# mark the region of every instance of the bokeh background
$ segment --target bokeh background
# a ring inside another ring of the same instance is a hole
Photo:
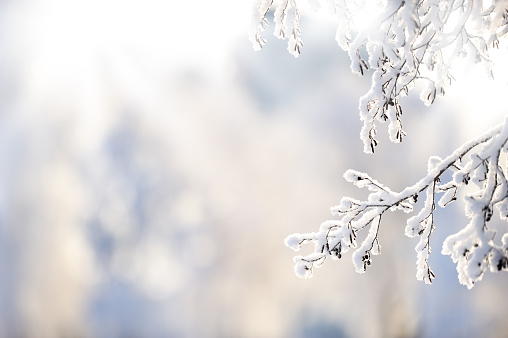
[[[339,261],[329,261],[308,281],[294,276],[292,258],[295,253],[282,244],[288,233],[315,231],[342,196],[366,197],[364,192],[348,185],[341,176],[349,168],[365,171],[396,191],[424,176],[428,156],[445,156],[465,141],[504,120],[508,82],[505,42],[496,56],[495,80],[488,80],[481,68],[453,73],[458,80],[432,107],[423,107],[416,92],[403,100],[406,138],[402,144],[391,144],[383,127],[376,155],[364,155],[359,137],[358,99],[370,86],[370,78],[351,75],[348,58],[334,40],[334,18],[302,9],[303,53],[297,60],[286,51],[286,43],[273,38],[270,28],[265,34],[269,44],[260,52],[254,52],[247,38],[251,1],[77,0],[4,0],[0,2],[0,337],[481,337],[507,337],[508,275],[488,273],[472,291],[459,284],[453,262],[440,254],[443,239],[466,224],[460,202],[437,212],[430,262],[437,277],[431,287],[415,280],[416,241],[403,236],[406,214],[395,213],[383,219],[381,239],[382,251],[366,274],[355,274],[349,255]]]

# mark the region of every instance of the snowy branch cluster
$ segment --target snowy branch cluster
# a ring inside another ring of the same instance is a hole
[[[470,220],[466,227],[446,239],[443,245],[442,253],[450,256],[456,264],[460,282],[470,288],[483,277],[484,272],[488,269],[493,272],[501,270],[508,270],[508,233],[503,234],[499,244],[499,237],[488,225],[496,209],[502,219],[508,219],[508,185],[506,169],[501,166],[500,159],[502,154],[508,152],[508,118],[504,124],[463,145],[445,159],[434,157],[429,159],[427,175],[416,183],[400,192],[394,192],[364,173],[348,170],[344,175],[345,179],[361,188],[366,187],[370,192],[367,200],[362,201],[344,197],[339,205],[331,208],[332,214],[339,216],[336,220],[328,220],[321,224],[318,232],[303,234],[294,234],[286,238],[285,244],[297,252],[303,243],[314,242],[314,252],[308,255],[295,257],[295,271],[298,276],[308,278],[312,276],[314,268],[321,266],[327,257],[338,259],[351,248],[353,248],[353,262],[357,272],[363,273],[371,263],[373,255],[379,255],[381,247],[378,236],[383,214],[387,211],[401,210],[407,213],[413,212],[420,196],[424,196],[425,202],[419,211],[407,221],[405,233],[409,238],[420,237],[415,249],[417,253],[417,279],[430,284],[434,276],[428,262],[430,251],[430,238],[434,228],[434,211],[437,203],[442,209],[454,201],[459,190],[472,183],[478,189],[466,196],[466,215]],[[447,182],[442,182],[443,174],[448,171],[453,173],[451,180]],[[357,235],[363,231],[367,232],[365,239],[358,246]]]
[[[385,211],[401,210],[407,213],[416,212],[407,221],[405,235],[420,238],[415,249],[417,253],[417,279],[430,284],[435,276],[429,265],[428,259],[431,252],[430,239],[434,229],[434,214],[436,204],[443,208],[457,199],[457,194],[466,186],[475,188],[473,194],[467,189],[465,212],[470,221],[463,229],[447,238],[442,247],[442,253],[450,256],[456,264],[460,283],[472,288],[476,282],[481,280],[485,271],[508,270],[508,231],[498,234],[488,225],[496,211],[501,219],[508,220],[508,169],[500,163],[500,158],[508,155],[508,118],[502,125],[463,145],[445,159],[431,157],[428,163],[427,175],[415,184],[399,192],[393,191],[364,173],[349,170],[344,174],[345,180],[370,191],[367,199],[363,201],[345,197],[331,210],[336,219],[324,221],[317,232],[290,235],[284,243],[297,252],[304,243],[314,243],[314,251],[306,256],[299,255],[294,258],[296,275],[310,279],[315,268],[321,266],[327,258],[340,259],[349,249],[353,249],[352,259],[357,272],[363,273],[381,251],[378,235]],[[362,75],[370,68],[372,75],[371,89],[359,100],[360,117],[363,122],[361,133],[365,153],[373,153],[376,146],[377,122],[388,122],[389,139],[399,143],[405,135],[402,125],[402,109],[399,99],[409,93],[417,83],[424,84],[419,98],[429,106],[438,95],[444,95],[445,89],[454,78],[450,70],[456,58],[464,58],[466,66],[481,62],[492,76],[489,48],[498,46],[500,38],[508,33],[508,0],[312,0],[314,6],[326,5],[336,14],[338,23],[336,39],[341,48],[349,53],[352,71]],[[250,38],[257,51],[267,43],[262,34],[268,24],[267,13],[274,7],[275,37],[288,40],[288,49],[295,57],[299,55],[303,44],[300,38],[299,15],[296,0],[254,0],[253,21]],[[361,241],[356,239],[361,232],[366,233]],[[424,203],[418,203],[419,198],[424,198]]]
[[[277,7],[274,14],[275,29],[273,34],[280,39],[288,39],[288,51],[296,57],[300,56],[301,47],[303,47],[303,43],[299,36],[301,34],[299,26],[299,14],[296,3],[296,0],[283,0]],[[255,50],[259,50],[266,44],[266,40],[262,37],[261,32],[270,24],[266,16],[272,7],[274,0],[254,0],[253,23],[252,28],[248,35],[253,45]]]
[[[483,62],[490,74],[491,64],[488,53],[489,47],[498,46],[499,38],[508,32],[508,0],[312,0],[315,6],[325,5],[333,9],[338,21],[336,39],[341,48],[349,53],[352,72],[363,75],[369,68],[373,70],[371,89],[360,98],[359,109],[363,127],[361,133],[365,153],[374,152],[376,145],[377,122],[389,122],[389,135],[392,142],[400,142],[405,135],[402,124],[402,108],[398,99],[408,94],[418,81],[424,85],[420,98],[428,105],[432,104],[438,95],[444,95],[446,86],[455,78],[449,72],[454,60],[461,57],[471,64]],[[288,39],[288,51],[298,57],[303,44],[300,38],[299,15],[296,0],[283,0],[274,5],[274,0],[255,0],[250,38],[257,51],[267,43],[261,34],[269,23],[267,13],[274,7],[275,36],[281,39]]]

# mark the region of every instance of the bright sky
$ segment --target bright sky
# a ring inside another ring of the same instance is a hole
[[[229,0],[213,1],[117,0],[28,0],[12,4],[12,11],[6,11],[5,19],[11,22],[10,28],[22,33],[15,46],[28,49],[29,53],[47,72],[66,73],[77,64],[81,65],[84,72],[88,71],[85,63],[98,54],[105,53],[114,58],[114,54],[129,53],[143,62],[152,63],[154,67],[178,67],[193,65],[215,68],[230,50],[232,42],[240,37],[247,38],[247,27],[250,16],[249,2]]]

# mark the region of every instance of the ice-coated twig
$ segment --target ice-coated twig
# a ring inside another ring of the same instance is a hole
[[[380,254],[379,234],[382,215],[387,211],[402,210],[407,213],[412,212],[420,195],[425,194],[425,202],[417,214],[408,219],[404,233],[409,237],[420,237],[415,249],[417,253],[417,279],[430,284],[435,277],[428,263],[428,258],[431,252],[430,238],[435,226],[434,221],[436,194],[443,194],[437,204],[443,208],[456,199],[457,191],[471,183],[478,188],[474,193],[466,195],[466,216],[471,220],[466,227],[446,239],[443,245],[442,253],[450,256],[457,266],[460,282],[470,288],[481,279],[484,273],[489,267],[491,271],[508,270],[508,230],[501,238],[502,246],[494,243],[495,232],[487,227],[496,207],[502,219],[508,219],[508,183],[500,159],[501,154],[507,152],[508,130],[508,117],[503,124],[490,130],[481,136],[462,145],[446,158],[431,157],[428,162],[427,175],[413,185],[399,192],[394,192],[366,174],[351,170],[346,171],[343,178],[361,188],[366,188],[370,191],[367,200],[362,201],[347,197],[342,198],[340,204],[331,208],[332,214],[338,218],[323,222],[317,232],[289,235],[285,241],[286,245],[297,252],[304,243],[314,243],[314,252],[306,256],[299,255],[294,258],[296,275],[305,278],[310,278],[315,268],[321,266],[327,258],[338,259],[351,248],[354,248],[353,262],[357,272],[363,272],[371,263],[371,256]],[[357,241],[358,234],[367,228],[369,229],[363,242],[358,246]],[[454,174],[449,182],[442,182],[445,171],[450,171]]]
[[[499,39],[508,32],[508,1],[504,0],[393,0],[387,1],[373,0],[359,1],[313,0],[313,3],[327,3],[334,11],[337,21],[336,39],[340,47],[349,53],[353,73],[364,75],[369,69],[373,70],[371,88],[359,100],[359,111],[363,126],[360,133],[365,152],[373,153],[378,143],[376,136],[378,123],[387,121],[390,139],[394,142],[401,142],[405,134],[402,121],[402,107],[398,99],[408,94],[418,81],[425,86],[419,96],[426,105],[432,104],[438,95],[445,95],[445,89],[454,79],[450,69],[457,58],[466,58],[468,66],[477,63],[483,63],[490,74],[492,65],[489,56],[489,48],[498,46]],[[279,0],[274,13],[275,35],[282,39],[288,38],[288,50],[297,57],[303,44],[300,39],[299,18],[296,0]],[[259,35],[267,23],[266,16],[274,1],[254,0],[253,22],[249,38],[257,51],[267,42]]]

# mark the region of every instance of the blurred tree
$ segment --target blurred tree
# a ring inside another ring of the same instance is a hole
[[[312,276],[314,268],[320,266],[327,258],[338,259],[350,248],[354,248],[353,261],[357,272],[363,273],[371,263],[371,256],[380,254],[378,235],[383,214],[387,211],[402,210],[408,213],[418,208],[416,215],[408,219],[405,231],[407,236],[420,238],[415,249],[417,253],[417,279],[430,284],[434,276],[428,262],[430,251],[430,237],[434,229],[434,215],[436,196],[440,194],[437,204],[443,207],[456,200],[457,193],[470,183],[475,186],[474,191],[467,194],[465,212],[470,221],[462,230],[450,236],[444,241],[442,253],[450,256],[456,264],[460,283],[472,288],[488,269],[493,272],[508,269],[508,231],[494,231],[489,223],[496,208],[501,219],[508,220],[508,193],[507,168],[499,162],[508,150],[508,118],[503,124],[464,144],[446,158],[431,157],[428,162],[427,176],[399,192],[393,191],[364,173],[348,170],[343,176],[358,187],[367,187],[371,194],[363,201],[344,196],[339,205],[330,209],[339,219],[324,221],[317,232],[290,235],[286,240],[286,245],[297,251],[303,243],[311,242],[315,244],[314,252],[308,255],[295,257],[295,271],[298,276],[308,278]],[[336,15],[338,24],[336,38],[338,45],[350,55],[352,72],[363,75],[370,69],[372,74],[371,89],[359,99],[359,112],[363,125],[360,135],[366,153],[373,153],[378,143],[376,136],[378,122],[387,122],[390,139],[394,142],[401,142],[405,134],[402,123],[402,108],[399,100],[418,85],[424,85],[419,98],[427,105],[432,104],[437,96],[443,96],[454,78],[449,71],[459,58],[467,67],[478,63],[484,65],[487,73],[492,77],[492,62],[489,56],[490,48],[499,46],[499,41],[508,31],[508,0],[396,0],[392,1],[378,0],[312,0],[312,5],[317,8],[324,4]],[[268,24],[267,13],[274,7],[275,37],[288,40],[288,51],[298,58],[304,43],[300,40],[299,13],[296,0],[255,0],[250,38],[257,51],[267,43],[261,34]],[[369,229],[365,238],[359,246],[356,240],[358,232]],[[424,203],[417,203],[420,194],[424,197]]]

